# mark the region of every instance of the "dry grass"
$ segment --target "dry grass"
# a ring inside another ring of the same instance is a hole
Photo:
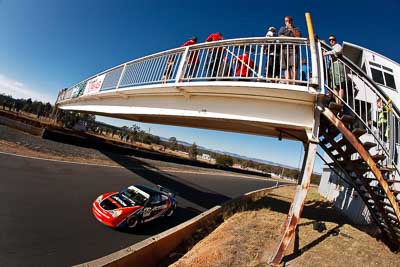
[[[213,232],[194,246],[191,250],[172,266],[176,267],[197,266],[268,266],[268,260],[274,252],[280,239],[279,229],[287,214],[294,192],[295,187],[287,187],[274,190],[269,196],[247,207],[248,210],[237,213],[227,219]],[[303,214],[296,232],[296,237],[288,249],[284,259],[286,266],[400,266],[400,256],[389,251],[386,246],[369,235],[346,223],[346,219],[335,210],[320,196],[315,188],[311,188],[307,198]],[[321,233],[312,229],[315,220],[324,221],[328,230]]]

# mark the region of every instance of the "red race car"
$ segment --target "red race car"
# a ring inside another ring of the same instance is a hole
[[[142,185],[133,185],[119,192],[111,192],[100,195],[93,203],[92,207],[92,211],[97,220],[106,225],[115,228],[121,228],[125,227],[132,228],[136,227],[138,224],[147,222],[162,216],[171,216],[176,208],[177,204],[175,198],[175,194],[160,186],[158,190]]]

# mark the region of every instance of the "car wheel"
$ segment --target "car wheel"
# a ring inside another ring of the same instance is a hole
[[[166,212],[166,216],[169,217],[173,215],[175,208],[176,210],[176,205],[174,205]]]
[[[136,227],[138,223],[138,219],[134,216],[130,217],[129,217],[126,222],[128,227],[131,228],[131,229]]]

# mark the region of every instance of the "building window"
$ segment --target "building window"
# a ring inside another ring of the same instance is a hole
[[[385,72],[384,74],[385,78],[385,82],[386,86],[390,87],[394,89],[396,89],[394,76],[391,74]]]
[[[396,90],[396,86],[394,77],[393,72],[393,70],[387,67],[378,64],[373,62],[370,62],[372,78],[374,81],[380,84],[390,88]]]

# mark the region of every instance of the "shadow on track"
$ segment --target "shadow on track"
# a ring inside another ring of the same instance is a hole
[[[194,184],[190,184],[186,181],[180,181],[179,177],[166,173],[147,163],[136,158],[124,155],[115,154],[106,150],[99,150],[104,154],[114,161],[133,173],[145,179],[154,184],[163,186],[175,192],[178,196],[198,205],[206,209],[209,209],[215,206],[230,200],[230,198]]]
[[[49,127],[44,132],[42,138],[66,144],[95,149],[101,152],[106,151],[122,155],[130,155],[146,159],[156,160],[183,165],[193,166],[202,168],[222,170],[237,173],[254,175],[264,177],[270,177],[270,175],[250,171],[246,170],[217,165],[207,163],[188,159],[181,158],[176,156],[163,154],[156,151],[149,151],[136,148],[128,143],[124,143],[114,140],[106,140],[100,137],[82,132],[79,132],[67,129],[63,129],[63,131]]]

